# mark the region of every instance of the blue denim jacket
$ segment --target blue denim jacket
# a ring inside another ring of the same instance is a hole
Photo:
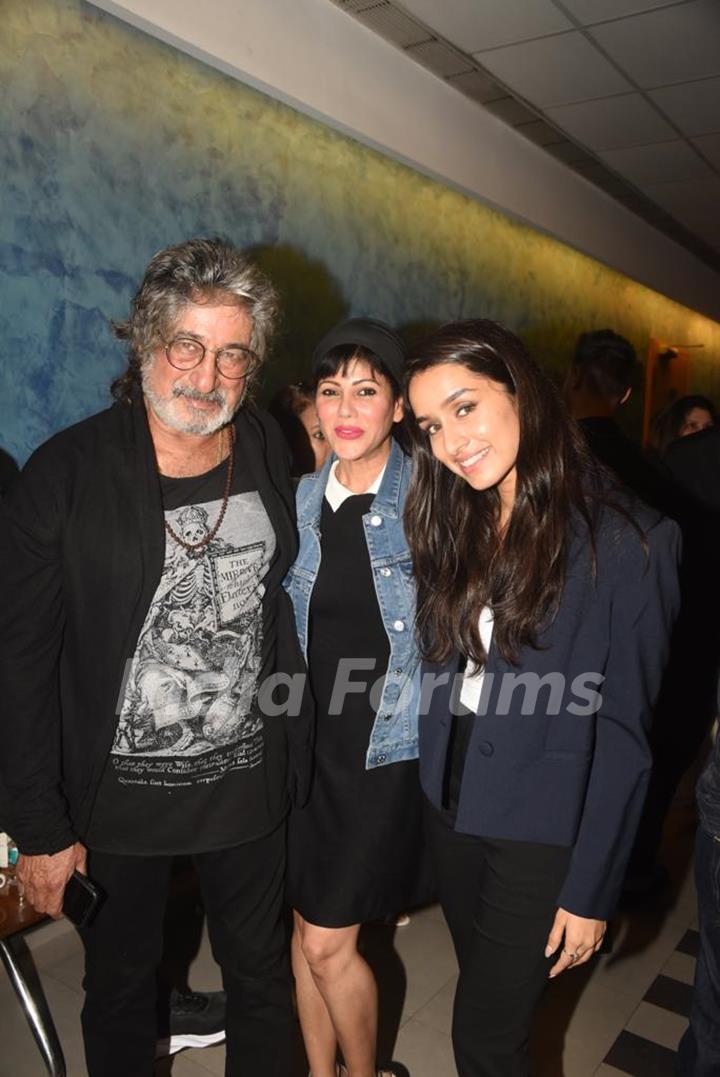
[[[411,473],[410,461],[393,439],[390,457],[379,489],[363,522],[378,604],[390,644],[390,657],[366,756],[366,769],[418,757],[418,712],[420,697],[420,660],[414,631],[415,609],[415,590],[410,555],[404,532],[402,515]],[[297,511],[300,546],[298,556],[285,581],[294,609],[301,648],[307,659],[309,606],[321,559],[320,516],[330,469],[334,460],[333,456],[319,472],[303,477],[297,489]],[[363,671],[350,672],[350,680],[359,680]]]

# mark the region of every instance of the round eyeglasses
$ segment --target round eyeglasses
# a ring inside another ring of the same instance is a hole
[[[177,370],[190,370],[201,364],[208,350],[215,356],[216,368],[221,375],[233,381],[251,377],[259,365],[258,356],[251,349],[236,345],[215,349],[208,349],[199,341],[190,337],[180,336],[165,344],[165,352],[168,362]]]

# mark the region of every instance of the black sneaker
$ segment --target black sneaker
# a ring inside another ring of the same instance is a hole
[[[224,1042],[225,1035],[226,996],[224,992],[181,992],[173,989],[170,996],[169,1036],[159,1041],[157,1055],[170,1055],[189,1047],[201,1048]]]

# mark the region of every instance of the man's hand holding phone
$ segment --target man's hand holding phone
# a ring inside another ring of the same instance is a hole
[[[55,854],[27,855],[20,853],[17,866],[17,878],[25,898],[38,912],[45,913],[55,919],[62,917],[62,904],[64,891],[68,881],[75,870],[84,875],[86,871],[87,850],[79,841]]]

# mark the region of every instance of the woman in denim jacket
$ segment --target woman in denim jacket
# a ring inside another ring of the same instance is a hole
[[[334,455],[319,472],[303,477],[297,492],[300,551],[287,581],[318,712],[313,788],[306,807],[294,811],[290,819],[288,887],[296,918],[292,952],[300,1018],[313,1077],[335,1077],[338,1044],[350,1077],[374,1077],[378,996],[371,970],[356,949],[360,925],[416,905],[429,896],[422,849],[421,802],[417,767],[420,666],[414,633],[415,591],[402,514],[410,477],[410,461],[392,435],[404,418],[401,391],[404,357],[402,343],[388,327],[367,319],[352,319],[332,329],[317,348],[313,361],[318,417]]]

